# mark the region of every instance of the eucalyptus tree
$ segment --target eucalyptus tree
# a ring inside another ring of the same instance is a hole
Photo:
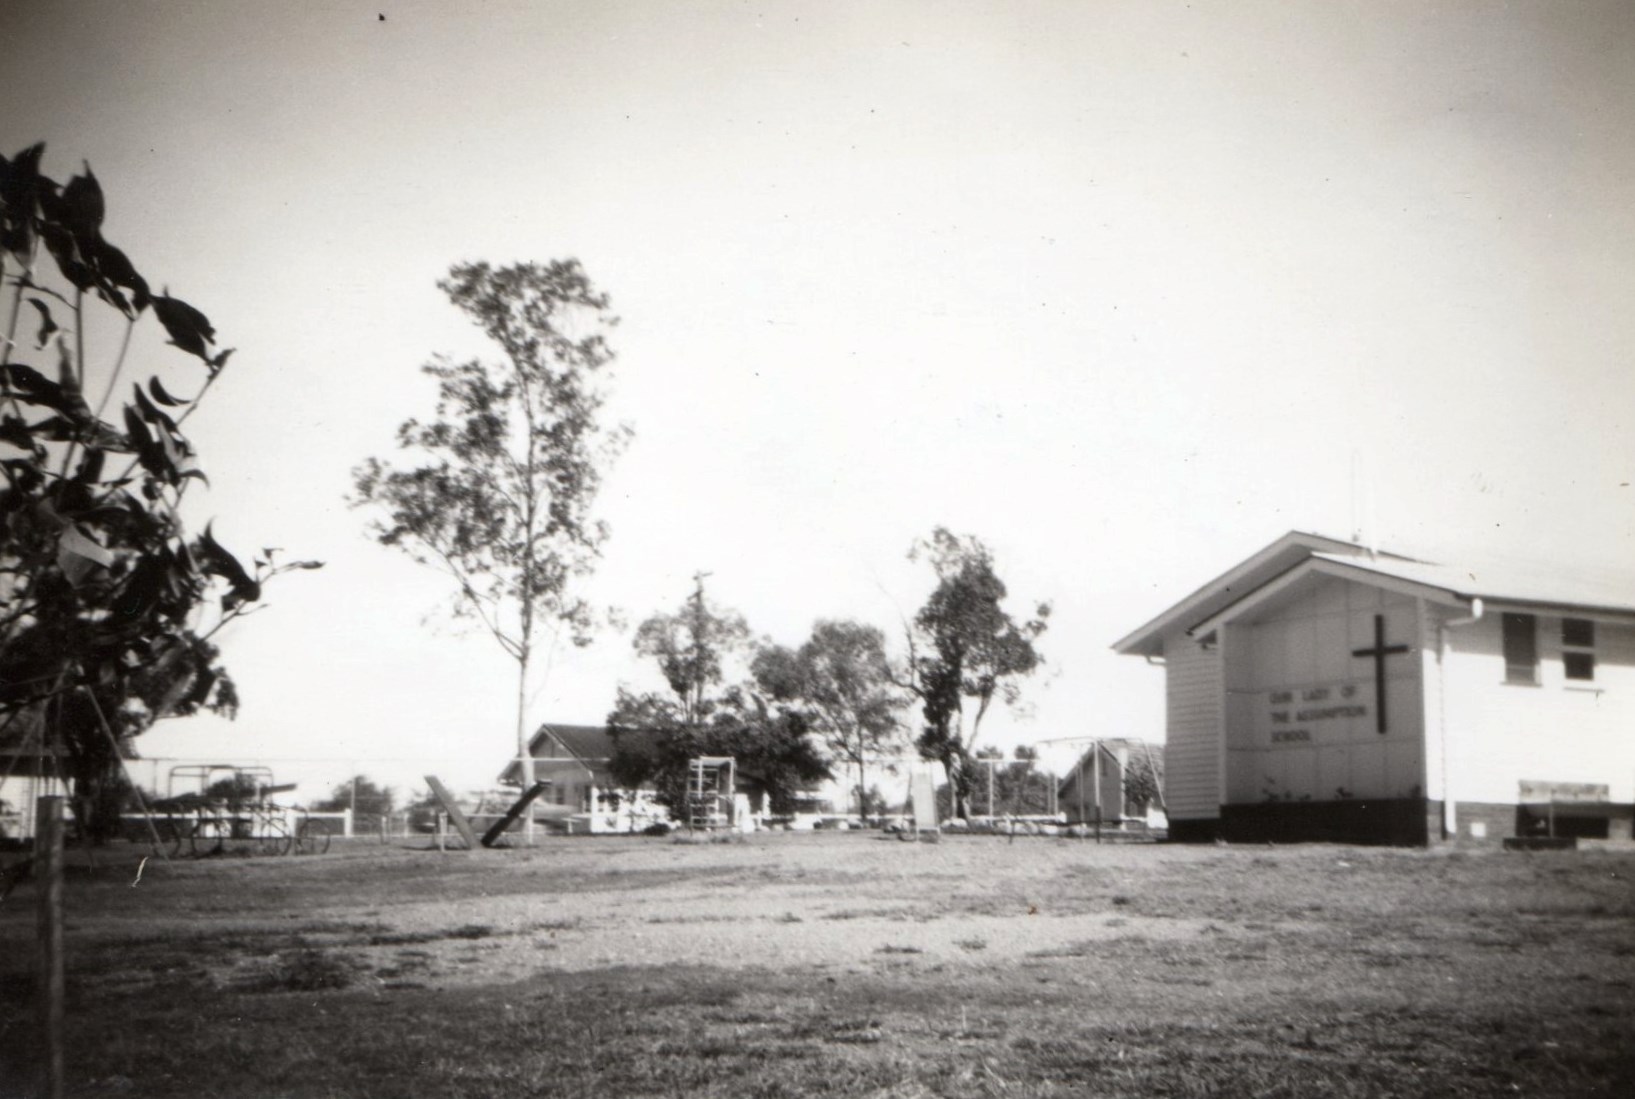
[[[87,839],[112,831],[117,819],[121,758],[156,720],[211,709],[231,716],[239,700],[213,639],[224,626],[254,609],[270,576],[318,562],[278,563],[272,550],[263,550],[248,569],[206,529],[190,535],[179,514],[186,492],[206,479],[182,427],[220,376],[232,351],[216,348],[216,331],[204,313],[167,290],[157,293],[127,255],[104,237],[105,197],[90,167],[61,184],[40,171],[44,145],[38,144],[0,162],[0,282],[6,290],[0,363],[0,744],[0,778],[25,757],[64,760]],[[164,332],[173,353],[155,346],[150,319]],[[106,355],[92,343],[105,332],[110,337]]]
[[[996,572],[991,551],[975,536],[958,537],[939,526],[928,539],[915,543],[910,559],[927,558],[938,582],[908,629],[909,658],[900,683],[920,700],[924,723],[916,745],[923,759],[942,764],[947,774],[957,816],[967,817],[974,783],[970,755],[994,700],[1013,705],[1020,697],[1020,679],[1032,673],[1043,661],[1034,643],[1046,630],[1051,607],[1047,602],[1036,605],[1032,617],[1018,621],[1003,607],[1008,591]]]
[[[810,637],[795,650],[781,646],[765,646],[756,655],[751,668],[759,689],[778,703],[804,708],[812,729],[834,759],[856,769],[856,797],[860,814],[868,811],[867,766],[890,752],[904,731],[898,714],[908,699],[895,682],[880,629],[852,621],[822,620],[815,624]]]
[[[694,593],[677,612],[652,614],[637,630],[634,648],[656,662],[671,692],[637,693],[622,687],[607,722],[616,746],[609,770],[626,790],[651,785],[660,803],[677,810],[684,802],[689,761],[700,756],[732,756],[741,781],[763,793],[774,811],[790,810],[795,793],[830,776],[830,769],[814,746],[809,715],[803,707],[779,703],[750,683],[729,683],[731,666],[750,654],[753,644],[747,623],[736,612],[714,606],[705,597],[700,575]]]
[[[453,617],[476,621],[517,665],[515,736],[524,783],[531,786],[533,775],[526,714],[531,672],[542,645],[564,635],[579,646],[589,642],[595,614],[577,591],[597,562],[609,529],[591,514],[604,472],[628,440],[629,428],[603,425],[604,380],[615,357],[605,336],[616,323],[606,294],[599,292],[576,259],[495,267],[482,263],[455,264],[438,286],[501,352],[498,360],[435,358],[422,369],[438,383],[435,411],[431,420],[407,419],[396,432],[401,464],[371,457],[355,469],[352,503],[375,513],[369,528],[378,541],[451,578]]]
[[[656,613],[640,623],[633,644],[638,653],[654,659],[680,707],[678,717],[683,724],[702,724],[715,710],[709,692],[723,683],[726,661],[749,645],[750,632],[744,618],[734,611],[712,606],[705,598],[701,574],[695,577],[695,591],[676,613]]]

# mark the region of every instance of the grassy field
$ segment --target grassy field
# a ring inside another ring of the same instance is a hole
[[[870,834],[763,835],[738,843],[687,844],[659,838],[549,840],[533,851],[454,853],[362,846],[308,859],[213,859],[136,867],[136,851],[111,851],[69,883],[70,1094],[198,1097],[799,1096],[1627,1096],[1635,1082],[1635,854],[1607,851],[1520,854],[1302,847],[1102,846],[1071,840],[961,837],[914,845]],[[0,909],[0,1096],[31,1095],[33,891],[24,885]]]

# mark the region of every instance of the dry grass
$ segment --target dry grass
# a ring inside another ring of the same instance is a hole
[[[1625,1095],[1635,1078],[1635,856],[1614,851],[1520,855],[1312,848],[1101,848],[1077,842],[963,837],[912,847],[857,834],[761,837],[731,845],[677,845],[666,839],[555,841],[536,851],[449,854],[363,848],[322,859],[149,865],[138,888],[116,855],[69,887],[71,1095],[348,1097],[545,1095],[676,1096],[1066,1097]],[[25,887],[0,908],[0,1098],[30,1094],[32,894]]]

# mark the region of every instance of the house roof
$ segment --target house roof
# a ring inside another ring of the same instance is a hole
[[[1113,645],[1122,654],[1161,655],[1165,638],[1179,628],[1190,634],[1203,627],[1206,633],[1236,605],[1249,600],[1265,586],[1312,571],[1357,575],[1358,579],[1397,584],[1446,601],[1468,603],[1477,598],[1500,605],[1635,619],[1635,577],[1604,577],[1563,569],[1508,562],[1457,565],[1433,563],[1391,553],[1371,553],[1360,545],[1295,530],[1198,589]]]
[[[589,726],[546,723],[541,726],[530,741],[530,748],[536,755],[547,737],[553,737],[573,756],[583,762],[610,759],[614,752],[613,739],[606,725]]]
[[[590,726],[544,723],[532,736],[529,743],[530,751],[536,759],[544,759],[541,753],[548,738],[553,739],[573,758],[590,770],[612,758],[615,748],[613,736],[607,725]],[[498,778],[502,784],[519,784],[519,768],[517,760],[512,759]],[[650,735],[644,731],[621,732],[621,736],[641,738]]]
[[[1122,654],[1157,656],[1162,654],[1164,638],[1177,629],[1190,630],[1193,625],[1216,614],[1249,593],[1319,552],[1350,557],[1367,555],[1368,549],[1354,543],[1310,532],[1291,531],[1231,569],[1214,578],[1115,643],[1113,649]]]
[[[1378,575],[1441,590],[1466,602],[1477,597],[1495,603],[1599,612],[1615,615],[1635,615],[1635,577],[1609,577],[1510,562],[1464,566],[1353,557],[1345,559],[1343,564]],[[1318,559],[1337,560],[1332,554],[1314,554]]]

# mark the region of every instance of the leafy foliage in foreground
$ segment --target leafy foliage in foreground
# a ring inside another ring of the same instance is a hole
[[[187,488],[206,479],[182,427],[222,372],[233,350],[216,348],[216,331],[204,313],[166,291],[156,292],[124,252],[104,238],[105,199],[90,168],[62,185],[39,170],[45,146],[38,144],[0,162],[0,283],[8,290],[0,371],[0,739],[19,755],[60,755],[69,769],[82,820],[104,834],[117,822],[118,799],[110,796],[122,751],[158,718],[208,709],[232,715],[239,699],[211,638],[227,623],[251,610],[269,576],[293,568],[317,568],[317,562],[280,563],[265,549],[248,570],[205,529],[191,536],[178,516]],[[152,316],[191,367],[134,381],[111,422],[102,417],[122,385],[139,323]],[[89,356],[87,334],[110,326],[121,339],[112,361],[98,366]]]

